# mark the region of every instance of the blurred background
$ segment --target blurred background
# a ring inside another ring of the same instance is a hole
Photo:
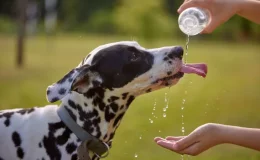
[[[59,79],[79,63],[91,50],[102,44],[124,40],[134,40],[139,42],[143,47],[152,48],[170,45],[181,45],[185,47],[186,37],[179,29],[177,21],[178,17],[177,10],[183,0],[75,0],[0,0],[0,109],[21,108],[27,108],[35,106],[43,106],[48,104],[45,97],[46,87]],[[119,128],[115,137],[113,147],[107,160],[118,159],[133,160],[131,159],[146,160],[169,159],[182,160],[181,156],[156,146],[152,139],[156,136],[163,136],[188,134],[200,125],[211,122],[248,127],[260,128],[260,49],[260,26],[250,22],[238,16],[236,15],[210,35],[200,35],[191,37],[187,59],[188,63],[203,62],[208,64],[209,73],[206,79],[193,75],[185,75],[179,83],[175,86],[141,96],[134,101]],[[252,150],[230,145],[221,145],[207,151],[196,157],[184,156],[183,160],[216,160],[225,159],[248,160],[260,160],[260,153]]]

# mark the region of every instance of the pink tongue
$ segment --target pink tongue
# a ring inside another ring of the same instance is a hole
[[[205,64],[183,64],[181,69],[180,72],[187,73],[192,73],[196,74],[205,78],[207,74],[207,65]]]

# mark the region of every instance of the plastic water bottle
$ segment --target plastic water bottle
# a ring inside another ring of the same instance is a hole
[[[206,10],[199,8],[193,7],[185,10],[180,14],[178,21],[180,30],[187,35],[193,36],[198,34],[202,32],[207,25],[209,21],[209,12]]]

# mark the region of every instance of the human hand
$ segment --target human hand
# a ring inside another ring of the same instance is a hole
[[[206,26],[206,27],[202,33],[210,33],[214,31],[218,26],[224,23],[229,20],[232,16],[239,12],[239,10],[243,0],[185,0],[178,10],[179,14],[180,13],[186,9],[192,7],[197,7],[207,9],[210,13],[210,18],[208,26]]]
[[[223,142],[222,136],[221,133],[221,129],[222,125],[214,124],[207,124],[200,126],[187,136],[175,137],[167,137],[166,139],[160,138],[162,137],[157,137],[154,139],[156,143],[162,147],[173,151],[180,154],[186,154],[194,156],[199,154],[206,150]]]

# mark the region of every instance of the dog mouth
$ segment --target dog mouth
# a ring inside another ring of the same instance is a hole
[[[184,64],[182,63],[180,68],[178,72],[174,74],[157,80],[153,82],[153,84],[160,83],[166,86],[171,85],[173,80],[182,78],[184,75],[185,74],[195,74],[204,78],[206,77],[208,69],[207,70],[207,65],[204,63],[198,63],[188,64]]]

